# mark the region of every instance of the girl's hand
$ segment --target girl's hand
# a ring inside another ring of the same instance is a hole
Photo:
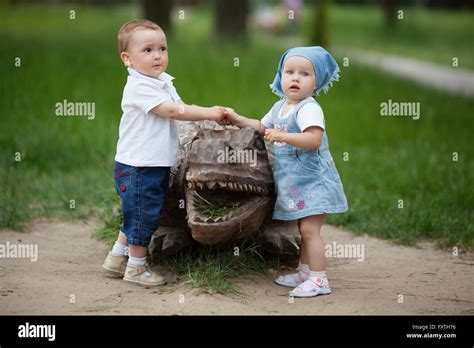
[[[226,117],[228,112],[227,108],[220,106],[214,106],[210,108],[209,119],[216,122],[220,125],[226,124],[227,120]]]
[[[228,124],[237,125],[238,127],[238,123],[239,117],[238,115],[233,109],[229,108],[228,108],[228,112],[226,116],[226,117]]]
[[[286,141],[284,139],[286,133],[281,131],[282,130],[274,129],[266,129],[264,138],[273,143],[274,142],[282,142]]]

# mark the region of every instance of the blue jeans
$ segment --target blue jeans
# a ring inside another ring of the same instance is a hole
[[[135,167],[117,162],[115,162],[114,176],[116,188],[121,200],[122,210],[122,220],[121,231],[125,233],[129,245],[137,245],[146,247],[150,244],[152,234],[158,229],[160,220],[161,211],[164,205],[165,196],[168,190],[170,171],[170,167]]]

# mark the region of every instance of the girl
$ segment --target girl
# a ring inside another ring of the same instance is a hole
[[[295,297],[311,297],[331,292],[326,273],[325,243],[320,235],[320,230],[325,218],[325,214],[347,212],[348,206],[342,184],[328,147],[328,141],[322,109],[313,97],[322,91],[326,93],[333,81],[339,79],[339,68],[333,57],[321,46],[292,48],[285,52],[280,60],[274,81],[270,86],[275,94],[282,97],[260,121],[249,119],[234,112],[227,114],[227,121],[241,127],[249,127],[257,129],[268,140],[273,143],[275,154],[274,172],[277,194],[273,218],[281,220],[297,220],[302,239],[301,247],[300,264],[297,273],[279,277],[275,282],[280,285],[294,288],[289,294]]]

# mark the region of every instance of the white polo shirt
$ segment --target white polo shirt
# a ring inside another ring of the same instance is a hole
[[[129,75],[125,86],[121,105],[123,112],[119,128],[119,139],[117,145],[116,161],[132,166],[139,167],[173,166],[177,158],[179,142],[179,125],[177,121],[161,117],[149,111],[166,101],[177,101],[181,99],[172,83],[173,77],[163,72],[158,79],[146,76],[131,68],[128,68]]]

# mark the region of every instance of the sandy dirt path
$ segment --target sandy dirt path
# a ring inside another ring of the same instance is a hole
[[[271,277],[249,274],[238,279],[234,282],[245,296],[226,296],[219,294],[196,294],[185,281],[167,273],[169,284],[158,288],[147,288],[104,277],[101,266],[108,250],[105,246],[90,238],[97,222],[36,221],[30,225],[26,232],[0,231],[0,245],[38,244],[38,259],[35,263],[26,258],[0,258],[0,314],[206,314],[313,314],[474,314],[474,253],[461,253],[454,257],[452,251],[436,250],[431,242],[423,242],[417,247],[398,246],[390,242],[367,236],[358,236],[325,224],[322,233],[326,243],[364,245],[364,261],[359,261],[355,258],[329,258],[328,273],[333,294],[310,299],[292,299],[288,297],[288,289],[274,284]]]

